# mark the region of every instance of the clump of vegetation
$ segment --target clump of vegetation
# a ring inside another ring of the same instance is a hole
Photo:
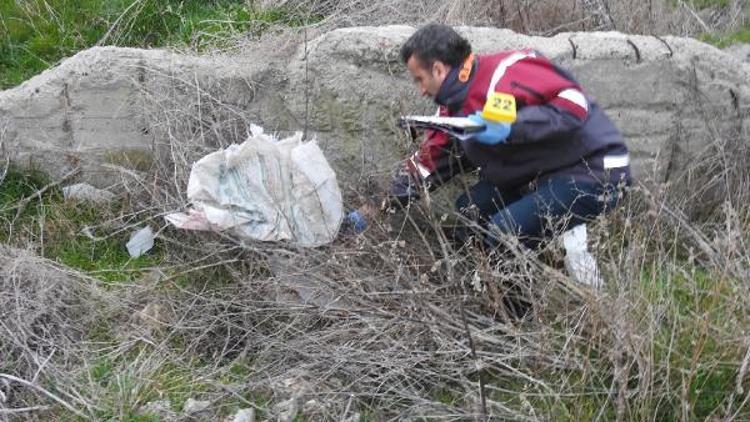
[[[273,7],[284,7],[295,10],[304,10],[324,17],[324,22],[330,26],[401,24],[405,23],[416,25],[437,21],[455,25],[489,26],[507,28],[530,35],[550,35],[566,31],[618,31],[626,33],[656,35],[699,36],[703,34],[721,36],[741,30],[748,20],[747,4],[742,0],[688,0],[684,1],[662,0],[623,0],[617,1],[595,0],[584,1],[572,0],[537,0],[531,3],[515,0],[465,0],[443,1],[419,0],[269,0],[264,3]]]
[[[100,228],[116,221],[128,221],[127,205],[123,200],[105,204],[93,204],[64,200],[59,186],[44,190],[49,183],[46,177],[39,170],[22,170],[11,167],[5,172],[5,176],[0,182],[0,241],[6,244],[21,246],[36,245],[41,256],[47,257],[73,268],[87,272],[96,277],[108,281],[131,281],[141,275],[142,271],[158,262],[159,252],[158,248],[149,254],[136,258],[130,258],[125,245],[132,230],[112,230],[114,234]]]
[[[0,89],[11,87],[48,68],[63,58],[94,45],[109,45],[143,47],[187,47],[199,50],[228,45],[234,38],[260,35],[273,26],[293,27],[322,22],[329,26],[405,23],[417,24],[430,21],[442,21],[458,24],[476,24],[506,27],[523,33],[547,35],[562,31],[583,30],[618,30],[622,32],[697,36],[720,46],[748,41],[747,13],[736,13],[738,0],[695,0],[687,2],[674,2],[663,0],[645,2],[630,0],[611,4],[599,1],[547,0],[522,4],[513,0],[489,1],[459,0],[448,4],[423,0],[359,0],[339,1],[317,0],[274,0],[264,2],[264,8],[251,0],[81,0],[21,0],[0,2]],[[714,10],[711,14],[713,21],[703,22],[696,12],[703,9]]]
[[[750,25],[749,25],[735,32],[730,32],[726,34],[702,34],[701,39],[720,48],[724,48],[734,44],[743,43],[750,43]]]
[[[260,34],[274,24],[299,25],[307,19],[281,8],[258,8],[253,3],[240,0],[167,0],[24,0],[0,2],[0,89],[11,87],[48,68],[61,59],[94,45],[109,45],[142,47],[185,46],[201,50],[220,44],[225,44],[234,37]]]

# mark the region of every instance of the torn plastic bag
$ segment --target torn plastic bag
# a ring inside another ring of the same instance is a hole
[[[239,237],[263,241],[290,241],[305,247],[313,247],[331,242],[336,236],[343,218],[342,198],[335,174],[315,140],[303,143],[301,132],[280,141],[264,133],[261,128],[253,125],[251,136],[244,142],[210,154],[193,164],[188,184],[187,195],[193,207],[186,213],[175,213],[165,216],[166,220],[178,228],[198,230],[228,230]]]
[[[129,241],[127,242],[126,247],[131,257],[137,258],[149,251],[154,245],[155,236],[150,226],[147,226],[137,231],[132,233]]]

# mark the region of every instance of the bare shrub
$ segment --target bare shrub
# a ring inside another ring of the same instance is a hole
[[[417,25],[435,21],[455,25],[492,26],[508,28],[527,34],[549,35],[564,31],[615,30],[622,32],[661,35],[695,35],[701,32],[723,31],[741,27],[745,20],[742,1],[735,0],[725,7],[716,7],[700,11],[683,1],[651,0],[646,1],[636,0],[615,1],[601,0],[544,0],[532,1],[510,0],[458,1],[350,0],[265,0],[262,4],[266,7],[283,7],[300,16],[323,16],[322,25],[343,26],[401,24]]]
[[[163,266],[165,273],[155,284],[143,285],[137,308],[156,302],[164,310],[154,326],[137,321],[122,332],[126,339],[142,339],[138,373],[148,380],[167,362],[203,361],[191,374],[211,386],[201,392],[216,404],[235,399],[273,415],[276,403],[294,401],[312,417],[335,420],[350,416],[355,410],[384,418],[434,417],[463,419],[487,415],[494,418],[533,419],[556,415],[580,419],[650,419],[679,415],[686,419],[715,415],[731,419],[747,415],[744,382],[749,341],[746,335],[748,299],[747,190],[746,150],[727,136],[716,136],[716,147],[691,167],[694,177],[679,177],[662,186],[636,187],[626,205],[593,226],[597,252],[609,283],[605,291],[596,293],[571,282],[559,265],[560,251],[552,242],[539,254],[508,245],[511,254],[500,258],[448,243],[439,229],[445,209],[414,206],[407,218],[385,216],[374,221],[367,234],[313,250],[301,250],[282,244],[256,244],[214,235],[162,230],[162,239],[169,247]],[[212,85],[173,80],[170,90],[151,92],[158,112],[147,113],[154,127],[162,128],[164,160],[132,193],[157,214],[185,204],[181,195],[191,160],[203,152],[244,139],[244,121],[231,104],[224,104],[210,95]],[[522,292],[533,307],[531,318],[521,324],[508,317],[504,299],[509,289]],[[267,398],[266,405],[246,400],[249,391]],[[170,96],[168,92],[194,92],[193,100]],[[300,292],[311,285],[323,302]],[[707,213],[694,213],[696,201],[705,205]],[[229,376],[238,365],[244,368],[240,376]]]
[[[89,404],[79,393],[80,386],[73,374],[79,373],[86,355],[88,334],[100,321],[113,316],[107,313],[108,307],[87,277],[58,266],[29,252],[0,246],[0,357],[0,394],[0,417],[7,411],[12,414],[14,408],[33,407],[40,403],[39,392],[19,384],[6,375],[12,376],[32,384],[57,384],[57,391],[72,410]]]

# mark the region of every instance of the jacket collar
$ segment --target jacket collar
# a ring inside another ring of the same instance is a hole
[[[454,67],[445,78],[435,98],[435,102],[439,105],[447,107],[451,114],[458,113],[461,109],[471,83],[476,73],[476,64],[477,60],[474,54],[470,54],[461,67]]]

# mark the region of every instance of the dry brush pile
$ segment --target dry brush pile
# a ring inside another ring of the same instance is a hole
[[[398,24],[416,25],[435,21],[455,25],[489,26],[508,28],[520,33],[536,35],[549,35],[566,31],[600,31],[615,30],[620,32],[641,34],[693,36],[703,32],[725,31],[741,27],[747,21],[746,4],[741,0],[731,0],[726,2],[708,1],[626,0],[622,1],[598,0],[541,0],[533,1],[511,0],[459,0],[455,1],[395,0],[265,0],[260,3],[265,7],[284,8],[292,13],[320,20],[320,24],[327,27]]]
[[[308,419],[396,420],[423,417],[458,420],[487,417],[498,419],[740,419],[750,417],[747,370],[750,359],[748,270],[750,266],[747,149],[738,136],[716,135],[712,149],[672,183],[635,187],[624,207],[593,225],[596,252],[608,283],[603,291],[593,291],[572,282],[559,264],[561,251],[553,242],[537,254],[508,245],[511,253],[498,257],[447,242],[440,229],[449,210],[421,205],[377,219],[364,235],[340,239],[327,247],[307,250],[284,244],[249,243],[217,234],[182,232],[166,227],[162,215],[187,206],[184,191],[191,162],[207,152],[244,139],[248,123],[239,111],[211,96],[211,87],[184,80],[168,80],[159,92],[145,92],[144,112],[157,136],[159,159],[150,171],[122,173],[126,207],[86,230],[104,237],[146,223],[159,227],[158,262],[121,282],[103,281],[97,273],[82,274],[37,256],[42,244],[29,242],[26,250],[4,248],[0,278],[0,419],[80,417],[98,420],[137,418],[159,400],[169,400],[166,417],[187,417],[179,409],[188,397],[211,401],[210,418],[226,415],[241,407],[254,407],[263,416],[284,418],[303,413]],[[521,322],[509,318],[502,300],[509,291],[525,293],[534,307],[531,317]],[[191,102],[174,92],[196,92]]]

